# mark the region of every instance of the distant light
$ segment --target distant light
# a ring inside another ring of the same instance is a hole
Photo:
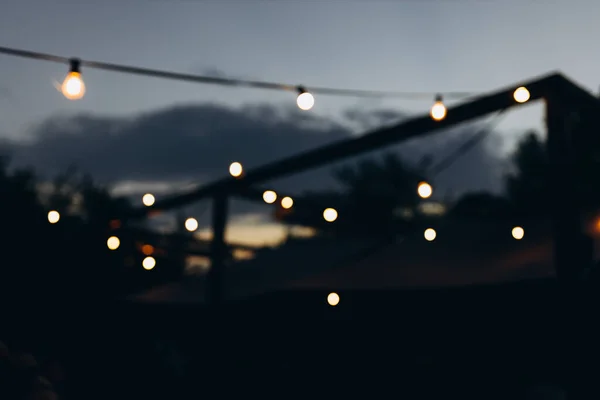
[[[153,246],[149,244],[144,244],[146,245],[143,245],[141,250],[144,255],[149,256],[153,254],[154,252],[154,248]]]
[[[421,198],[425,199],[429,198],[432,194],[432,189],[431,185],[426,182],[420,182],[418,186],[417,191],[419,195]]]
[[[155,202],[155,198],[152,194],[148,193],[142,197],[142,201],[145,206],[152,206]]]
[[[524,230],[522,227],[518,226],[517,226],[512,229],[512,234],[513,238],[517,240],[521,240],[524,236]]]
[[[60,219],[60,215],[58,211],[53,210],[49,212],[48,213],[48,217],[47,215],[48,221],[52,224],[53,224],[57,223]]]
[[[231,176],[236,177],[236,178],[241,176],[243,172],[243,168],[240,162],[234,162],[230,164],[229,168],[229,172]]]
[[[281,205],[284,209],[288,209],[292,207],[294,202],[293,203],[293,198],[285,196],[281,201]]]
[[[340,300],[340,298],[338,294],[334,292],[333,292],[329,294],[327,298],[327,301],[330,306],[336,306],[339,304]]]
[[[276,192],[269,190],[268,190],[263,193],[263,201],[264,199],[265,203],[270,204],[274,203],[277,199],[277,195]]]
[[[315,103],[315,100],[313,95],[307,91],[303,87],[299,87],[298,90],[297,105],[301,110],[306,111],[312,109]]]
[[[197,230],[199,225],[197,220],[194,218],[187,218],[185,222],[185,227],[189,232],[193,232]]]
[[[143,259],[142,265],[145,270],[152,270],[156,265],[156,261],[153,257],[149,256]]]
[[[437,234],[435,230],[431,228],[429,228],[425,230],[424,234],[424,238],[428,241],[432,241],[436,239]]]
[[[328,222],[334,222],[338,217],[338,213],[335,209],[331,208],[328,208],[324,210],[323,214],[323,218]]]
[[[523,87],[519,87],[514,91],[513,96],[516,102],[520,103],[524,103],[528,101],[530,98],[530,93],[527,88]]]
[[[120,244],[120,240],[119,238],[115,236],[112,236],[108,238],[107,243],[107,247],[111,250],[115,250],[119,248]]]
[[[440,121],[444,119],[446,117],[447,111],[447,110],[443,102],[442,97],[441,95],[437,95],[434,103],[430,110],[430,115],[432,119],[436,121]]]

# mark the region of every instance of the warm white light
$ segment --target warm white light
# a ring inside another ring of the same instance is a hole
[[[270,204],[274,203],[277,199],[277,195],[276,192],[269,190],[268,190],[263,193],[263,201],[264,199],[265,203]]]
[[[443,103],[442,97],[438,95],[435,100],[435,102],[431,108],[430,113],[431,118],[436,121],[440,121],[444,119],[446,117],[447,111],[446,107]]]
[[[527,88],[523,87],[519,87],[514,91],[513,96],[516,102],[520,103],[524,103],[528,101],[530,98],[530,93]]]
[[[324,210],[323,214],[323,218],[328,222],[333,222],[337,219],[338,215],[337,211],[335,209],[331,208],[328,208]]]
[[[327,298],[327,301],[330,306],[335,306],[339,304],[340,300],[340,298],[338,294],[334,292],[333,292],[329,294]]]
[[[417,190],[418,194],[421,198],[425,199],[429,198],[432,194],[432,189],[431,185],[426,182],[421,182],[418,186]]]
[[[287,209],[291,208],[293,205],[293,199],[290,197],[285,196],[281,201],[281,204],[282,208]]]
[[[243,172],[243,168],[240,162],[234,162],[230,164],[229,171],[230,175],[234,177],[239,177],[241,176]]]
[[[85,91],[85,85],[81,76],[79,65],[80,64],[79,60],[73,59],[69,61],[71,62],[70,71],[67,75],[61,86],[61,92],[67,99],[72,100],[77,100],[83,98]]]
[[[156,265],[156,261],[153,257],[149,256],[143,259],[142,265],[145,270],[152,270]]]
[[[60,219],[60,215],[58,211],[53,210],[48,213],[48,221],[52,224],[53,224],[57,223]]]
[[[118,249],[120,245],[120,241],[118,237],[114,236],[112,236],[108,238],[107,242],[107,246],[110,250],[114,250]]]
[[[311,93],[307,92],[303,92],[298,95],[297,100],[297,106],[302,110],[306,111],[312,109],[315,103],[315,101],[314,97]]]
[[[145,206],[152,206],[155,202],[155,198],[152,194],[148,193],[142,197],[142,201]]]
[[[425,230],[424,234],[424,238],[428,241],[432,241],[436,239],[437,234],[435,230],[431,228],[429,228]]]
[[[524,236],[524,229],[521,227],[517,226],[512,229],[512,234],[513,238],[517,240],[521,240]]]
[[[197,220],[194,218],[187,218],[185,222],[185,227],[187,231],[193,232],[197,230],[199,225]]]

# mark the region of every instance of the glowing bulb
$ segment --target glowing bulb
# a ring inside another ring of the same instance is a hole
[[[153,246],[149,244],[144,244],[146,245],[143,245],[141,250],[144,255],[148,256],[152,255],[154,251],[154,247]]]
[[[110,250],[114,250],[118,249],[120,245],[120,241],[118,237],[114,236],[112,236],[108,238],[107,242],[107,246]]]
[[[268,190],[263,193],[263,201],[264,199],[265,203],[270,204],[274,203],[277,199],[277,195],[276,192],[269,190]]]
[[[427,228],[424,233],[424,238],[428,241],[434,241],[437,235],[435,230],[431,228]]]
[[[149,256],[147,257],[145,257],[142,262],[142,265],[145,270],[152,270],[156,265],[156,261],[153,257]]]
[[[52,224],[53,224],[57,223],[60,219],[60,215],[58,211],[53,210],[49,212],[47,218],[48,216],[48,221]]]
[[[437,121],[441,121],[442,120],[446,117],[447,111],[447,110],[443,102],[441,95],[438,95],[435,100],[435,102],[431,108],[430,113],[431,116],[433,120]]]
[[[79,60],[74,59],[70,61],[70,71],[67,75],[61,87],[61,92],[67,99],[72,100],[77,100],[83,98],[85,91],[85,85],[81,77],[80,68],[80,64]]]
[[[335,209],[331,208],[328,208],[324,210],[323,214],[323,218],[328,222],[333,222],[337,219],[338,215],[337,211]]]
[[[155,198],[152,194],[148,193],[142,197],[142,201],[145,206],[152,206],[155,202]]]
[[[330,306],[335,306],[339,304],[340,300],[340,298],[338,294],[334,292],[331,292],[327,297],[327,301]]]
[[[229,171],[230,175],[236,178],[241,176],[243,172],[243,168],[241,164],[238,162],[234,162],[230,164]]]
[[[285,196],[281,201],[281,205],[284,209],[288,209],[292,207],[293,205],[293,199],[290,197]]]
[[[185,227],[187,231],[193,232],[197,230],[199,225],[197,220],[194,218],[188,218],[185,222]]]
[[[298,88],[297,106],[302,110],[306,111],[312,109],[315,103],[315,100],[313,95],[305,90],[302,86]]]
[[[517,226],[512,229],[512,234],[513,238],[517,240],[521,240],[524,236],[524,229],[521,227]]]
[[[519,103],[523,103],[527,102],[530,98],[530,93],[527,88],[523,87],[519,87],[514,91],[513,96],[515,101]]]
[[[421,198],[425,199],[429,198],[432,194],[432,189],[431,185],[426,182],[421,182],[418,186],[417,190],[418,194]]]

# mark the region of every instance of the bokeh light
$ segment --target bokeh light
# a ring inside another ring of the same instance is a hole
[[[514,239],[519,240],[523,239],[524,235],[524,230],[522,227],[518,226],[517,226],[513,228],[511,233]]]
[[[107,247],[111,250],[115,250],[119,248],[120,244],[120,240],[119,238],[115,236],[112,236],[107,239]]]
[[[272,204],[277,200],[277,196],[276,192],[269,190],[268,190],[263,193],[263,200],[268,204]]]
[[[155,202],[155,198],[152,194],[148,193],[147,193],[142,197],[142,201],[145,206],[152,206]]]
[[[236,178],[241,176],[243,172],[243,168],[240,162],[234,162],[230,164],[229,168],[229,172],[231,176],[236,177]]]
[[[323,214],[323,218],[328,222],[334,222],[338,217],[338,213],[335,209],[331,208],[328,208],[324,210]]]
[[[189,232],[193,232],[197,230],[199,226],[198,222],[195,218],[191,218],[191,217],[187,219],[186,220],[184,224],[185,225],[185,229],[189,231]]]
[[[293,199],[290,197],[286,196],[281,200],[281,204],[282,208],[287,209],[291,208],[293,205]]]
[[[338,294],[334,292],[331,292],[327,297],[327,301],[330,306],[336,306],[339,304],[340,300],[340,298]]]
[[[155,257],[147,256],[149,257],[145,257],[142,262],[142,265],[145,270],[152,270],[156,265],[156,260],[153,258]]]
[[[436,231],[432,228],[429,228],[424,231],[424,238],[428,241],[432,241],[436,239],[437,235]]]
[[[60,214],[58,211],[54,210],[48,212],[48,217],[47,215],[48,221],[52,224],[53,224],[57,223],[60,219]]]

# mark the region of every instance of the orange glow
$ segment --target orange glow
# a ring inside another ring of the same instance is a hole
[[[144,245],[143,245],[141,250],[144,255],[149,256],[153,254],[154,252],[154,248],[152,245],[146,244]]]
[[[110,228],[113,229],[117,229],[121,227],[121,223],[120,220],[114,220],[110,221]]]

